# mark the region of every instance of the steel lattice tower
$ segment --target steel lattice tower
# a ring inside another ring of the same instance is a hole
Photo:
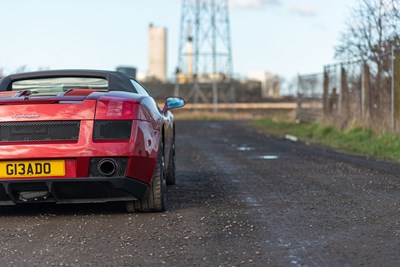
[[[216,109],[218,101],[218,95],[223,96],[222,91],[230,92],[230,97],[225,95],[225,99],[228,103],[234,100],[234,92],[232,84],[233,66],[232,59],[231,38],[228,0],[182,0],[180,28],[180,33],[178,57],[177,80],[177,90],[179,95],[179,84],[192,84],[193,88],[189,97],[194,97],[193,102],[197,103],[199,96],[204,102],[208,102],[203,87],[207,84],[212,86],[212,99]],[[228,83],[229,90],[224,89]]]

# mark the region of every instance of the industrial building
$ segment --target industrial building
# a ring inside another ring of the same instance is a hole
[[[148,34],[148,67],[147,80],[153,80],[163,82],[167,82],[167,29],[163,27],[157,27],[150,23]]]
[[[261,97],[264,98],[279,98],[280,96],[280,77],[269,72],[261,71],[253,71],[248,74],[248,79],[261,82]]]

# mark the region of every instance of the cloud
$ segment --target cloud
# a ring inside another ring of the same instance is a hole
[[[234,8],[243,8],[254,9],[261,8],[268,5],[269,6],[277,6],[281,5],[281,1],[279,0],[230,0],[230,6]]]
[[[317,15],[317,11],[316,11],[315,7],[307,4],[295,4],[297,5],[293,5],[288,8],[291,13],[304,17],[313,17]]]

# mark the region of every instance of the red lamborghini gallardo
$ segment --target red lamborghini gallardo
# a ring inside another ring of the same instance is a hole
[[[0,205],[39,202],[74,203],[124,201],[127,212],[140,211],[164,211],[166,207],[166,185],[175,183],[174,141],[175,135],[173,115],[169,110],[184,106],[184,100],[177,97],[168,97],[162,110],[142,85],[122,73],[109,71],[75,70],[60,70],[27,73],[12,75],[3,78],[0,84]]]

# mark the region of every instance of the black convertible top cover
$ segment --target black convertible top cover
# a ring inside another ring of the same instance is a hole
[[[15,74],[4,77],[0,82],[0,91],[12,91],[11,86],[13,82],[30,79],[50,78],[63,77],[79,77],[98,78],[102,78],[108,80],[108,91],[124,91],[128,92],[137,93],[137,91],[131,82],[131,78],[123,73],[114,71],[96,70],[48,70],[49,71],[26,72],[28,73]]]

